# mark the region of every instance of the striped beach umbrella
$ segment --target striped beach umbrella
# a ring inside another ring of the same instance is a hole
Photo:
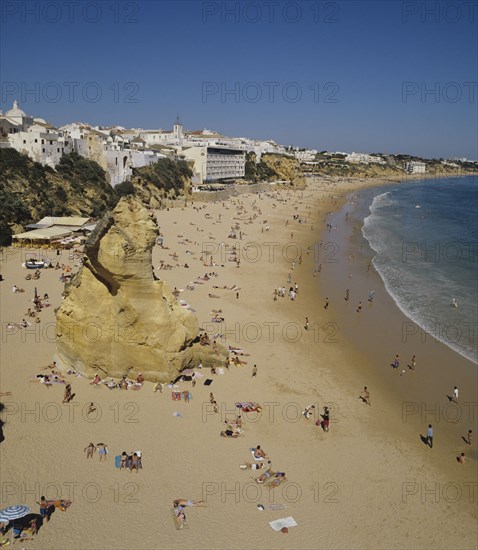
[[[29,506],[23,505],[14,505],[1,510],[0,511],[0,522],[7,523],[23,517],[27,515],[31,510]],[[14,534],[13,531],[14,530],[12,525],[12,542]]]
[[[14,505],[1,510],[0,511],[0,522],[6,523],[13,520],[18,519],[27,515],[31,511],[30,507],[23,505]]]

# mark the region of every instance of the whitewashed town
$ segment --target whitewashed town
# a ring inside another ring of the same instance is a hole
[[[393,156],[339,152],[331,153],[278,144],[273,140],[256,140],[244,137],[227,137],[216,131],[206,129],[190,131],[185,130],[178,116],[171,130],[155,129],[127,129],[121,126],[102,127],[78,122],[67,124],[58,128],[43,119],[26,114],[15,100],[11,108],[4,113],[0,110],[0,147],[11,147],[45,166],[55,167],[63,155],[73,152],[96,162],[105,170],[108,180],[113,187],[129,179],[134,169],[154,164],[161,158],[170,158],[186,160],[193,170],[192,185],[199,186],[214,182],[233,182],[245,177],[246,152],[254,153],[257,163],[265,153],[285,155],[297,158],[305,168],[319,165],[321,161],[338,158],[347,163],[386,165]],[[399,165],[407,173],[427,173],[426,162],[410,160]],[[441,160],[444,165],[457,166],[453,160]]]

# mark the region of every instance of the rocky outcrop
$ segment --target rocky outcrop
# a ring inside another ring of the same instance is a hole
[[[169,382],[184,368],[197,366],[200,361],[204,367],[223,365],[227,352],[221,347],[216,354],[209,346],[202,346],[196,341],[200,330],[195,316],[188,310],[181,306],[163,281],[155,280],[152,265],[152,251],[158,232],[157,224],[137,198],[124,196],[117,205],[98,225],[86,244],[83,266],[66,290],[64,300],[57,312],[57,346],[56,361],[60,368],[65,369],[73,367],[85,376],[92,378],[95,372],[114,377],[135,377],[140,371],[148,381]]]
[[[295,157],[286,155],[268,153],[262,155],[260,161],[256,163],[256,155],[253,153],[248,153],[246,157],[246,179],[254,182],[263,181],[271,181],[278,180],[285,181],[295,187],[305,187],[306,181],[299,162]]]
[[[152,208],[157,209],[163,208],[174,200],[191,196],[191,182],[192,172],[187,162],[182,160],[174,160],[165,158],[152,165],[133,169],[131,180],[134,190],[134,194],[145,204]]]

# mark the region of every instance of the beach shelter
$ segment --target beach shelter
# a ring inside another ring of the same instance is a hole
[[[15,519],[19,519],[30,513],[31,509],[25,505],[14,505],[1,510],[0,511],[0,522],[6,523],[13,522]],[[13,530],[14,530],[12,523],[12,542],[14,535]]]

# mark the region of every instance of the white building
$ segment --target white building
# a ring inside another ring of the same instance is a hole
[[[27,131],[22,131],[10,134],[8,138],[11,146],[21,153],[28,155],[31,159],[44,165],[47,165],[53,168],[57,165],[63,155],[72,152],[71,140],[65,137],[56,129],[51,126],[41,119],[35,119],[34,123],[28,127]]]
[[[368,154],[351,152],[351,154],[347,154],[345,160],[346,162],[357,163],[362,163],[367,164],[372,163],[385,164],[385,160],[380,157],[374,156]]]
[[[0,110],[0,137],[7,137],[12,134],[25,131],[34,123],[34,119],[19,108],[16,100],[15,100],[11,109],[3,115]]]
[[[426,173],[426,164],[422,162],[412,161],[411,162],[405,163],[404,168],[408,173]]]
[[[308,149],[304,150],[298,150],[294,151],[294,156],[301,162],[310,162],[314,161],[318,151],[316,150],[311,150]]]
[[[244,178],[245,172],[245,151],[242,149],[237,149],[229,147],[209,145],[187,147],[186,146],[178,150],[178,156],[186,160],[194,162],[193,171],[193,183],[197,184],[221,181],[221,182]]]

